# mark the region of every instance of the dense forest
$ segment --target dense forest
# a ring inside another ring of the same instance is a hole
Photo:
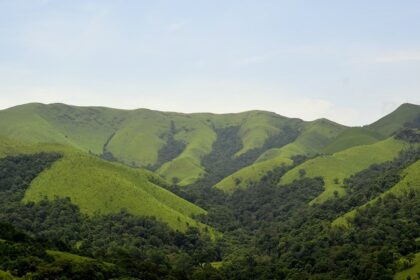
[[[40,203],[20,203],[25,191],[32,179],[45,168],[49,167],[60,155],[46,153],[8,157],[0,160],[0,220],[8,224],[1,224],[2,239],[0,255],[1,261],[0,270],[7,271],[15,276],[31,275],[33,279],[55,279],[59,274],[62,279],[101,279],[128,277],[139,279],[392,279],[395,272],[409,266],[419,248],[417,239],[420,234],[420,194],[409,188],[403,196],[387,195],[370,206],[361,210],[352,218],[350,227],[331,227],[331,222],[339,216],[379,195],[399,181],[400,171],[420,158],[420,150],[412,149],[403,152],[393,161],[371,167],[347,179],[346,195],[332,199],[321,205],[307,204],[323,190],[323,178],[303,178],[279,189],[277,182],[286,171],[292,167],[281,166],[265,175],[261,182],[252,185],[229,196],[214,188],[193,186],[186,188],[170,187],[177,193],[208,210],[208,214],[200,218],[203,222],[212,226],[223,234],[215,240],[194,228],[190,228],[184,233],[174,231],[152,217],[136,217],[124,211],[118,214],[88,216],[81,214],[77,206],[67,199],[44,200]],[[70,253],[89,258],[93,261],[79,262],[54,258],[50,250]]]

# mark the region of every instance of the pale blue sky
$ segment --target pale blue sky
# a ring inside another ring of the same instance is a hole
[[[144,108],[188,112],[209,111],[219,113],[257,109],[273,111],[283,115],[309,120],[324,117],[349,125],[366,124],[391,111],[402,102],[420,103],[420,0],[352,0],[346,1],[318,0],[294,1],[237,0],[146,1],[104,0],[0,0],[0,109],[27,102],[61,102],[78,105],[100,105],[121,108]]]

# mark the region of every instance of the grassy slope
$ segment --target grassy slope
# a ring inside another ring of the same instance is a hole
[[[38,201],[45,197],[52,199],[56,196],[63,197],[70,197],[73,203],[77,204],[83,213],[91,214],[98,213],[104,214],[119,212],[122,208],[135,215],[146,216],[154,216],[159,220],[167,223],[173,228],[181,231],[186,229],[186,223],[202,228],[204,226],[194,221],[191,217],[198,214],[206,214],[204,210],[184,200],[151,182],[149,178],[154,176],[150,172],[139,169],[130,168],[123,165],[109,162],[81,153],[67,153],[49,169],[41,173],[31,184],[26,193],[23,202]]]
[[[0,270],[0,280],[7,280],[20,279],[22,278],[15,277],[8,272],[7,272]]]
[[[243,148],[238,155],[252,149],[261,147],[268,137],[279,132],[283,124],[290,123],[297,123],[302,121],[282,117],[273,113],[258,111],[253,111],[235,114],[216,115],[212,114],[185,114],[153,111],[144,109],[134,110],[120,110],[98,107],[79,107],[60,104],[27,104],[0,111],[0,135],[30,143],[59,143],[97,154],[101,154],[105,143],[109,140],[108,149],[117,159],[126,163],[142,166],[152,165],[156,162],[159,150],[166,144],[162,136],[169,131],[171,122],[174,121],[177,131],[175,138],[186,142],[186,148],[178,157],[164,164],[158,172],[169,180],[176,177],[181,180],[181,184],[185,185],[193,182],[205,173],[201,160],[203,156],[211,152],[212,145],[216,138],[214,128],[230,126],[240,126],[240,136],[243,142]]]
[[[397,196],[403,192],[407,191],[410,187],[417,190],[420,190],[420,161],[417,161],[405,169],[402,173],[402,180],[390,189],[382,194],[380,197],[382,197],[387,194],[391,193],[397,195]],[[363,208],[370,204],[377,200],[377,197],[369,202],[351,211],[336,219],[333,223],[333,225],[340,226],[340,225],[347,226],[348,224],[347,220],[355,216],[357,209]]]
[[[385,136],[389,136],[403,127],[406,122],[409,122],[420,116],[420,105],[408,104],[403,104],[393,112],[382,118],[376,122],[366,127],[369,129]]]
[[[406,270],[396,273],[395,277],[394,275],[394,280],[406,280],[408,276],[411,276],[411,279],[418,279],[417,276],[418,273],[420,273],[420,253],[416,253],[416,258],[413,266],[410,268]]]
[[[355,146],[372,144],[379,141],[384,139],[380,134],[370,130],[363,128],[353,127],[355,128],[350,128],[345,130],[340,134],[329,144],[325,148],[321,149],[322,152],[328,154],[332,154]]]
[[[319,152],[319,150],[333,139],[345,128],[342,126],[324,119],[320,119],[303,125],[301,134],[294,142],[284,146],[285,147],[271,149],[262,154],[255,163],[240,170],[225,178],[214,186],[228,192],[232,192],[237,188],[244,188],[251,182],[257,182],[269,171],[283,164],[290,165],[294,162],[290,158],[295,155],[311,155]],[[236,184],[237,180],[239,180],[239,184]]]
[[[342,184],[343,180],[375,163],[379,163],[393,159],[407,144],[404,142],[391,138],[369,145],[363,145],[350,148],[332,155],[321,156],[305,162],[286,173],[281,180],[280,184],[287,184],[299,178],[299,170],[304,169],[307,177],[316,177],[320,176],[324,178],[325,186],[325,190],[322,194],[312,201],[312,203],[320,203],[333,196],[336,190],[339,194],[345,193]],[[338,184],[333,183],[336,178],[340,181]]]
[[[325,119],[320,119],[312,122],[309,122],[304,125],[301,135],[293,142],[281,148],[273,149],[268,150],[257,159],[257,162],[261,162],[267,160],[279,157],[290,158],[296,155],[311,155],[319,153],[319,152],[342,132],[347,128],[343,126]]]
[[[224,191],[230,193],[239,188],[245,188],[252,182],[257,182],[268,172],[272,170],[276,167],[283,165],[290,165],[294,162],[292,160],[287,158],[278,157],[273,159],[261,162],[255,163],[240,170],[225,178],[221,181],[215,185],[215,187]]]
[[[175,229],[182,230],[186,229],[186,223],[201,228],[205,227],[192,219],[192,215],[205,214],[204,210],[175,195],[159,186],[167,183],[160,177],[146,170],[131,168],[121,164],[109,162],[83,152],[71,147],[58,144],[38,144],[30,145],[18,144],[0,136],[0,157],[19,154],[29,154],[41,152],[56,152],[61,153],[65,156],[53,165],[50,169],[45,171],[33,181],[25,195],[24,201],[38,201],[45,196],[52,199],[56,196],[63,197],[69,196],[74,203],[78,205],[83,213],[92,214],[97,212],[104,213],[118,212],[123,208],[133,214],[143,216],[154,216],[159,220],[167,223]]]

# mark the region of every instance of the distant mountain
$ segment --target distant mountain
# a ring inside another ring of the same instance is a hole
[[[237,187],[243,187],[251,181],[258,181],[261,176],[281,163],[290,164],[294,156],[314,156],[320,154],[331,154],[357,145],[370,144],[383,140],[405,126],[416,126],[420,121],[420,106],[411,104],[403,104],[397,110],[371,125],[361,128],[349,128],[325,119],[308,122],[297,119],[291,119],[269,112],[255,111],[233,114],[212,114],[206,113],[188,114],[154,111],[145,109],[131,110],[121,110],[99,107],[81,107],[58,104],[47,105],[35,103],[15,107],[0,111],[0,135],[28,143],[58,143],[71,146],[77,149],[133,166],[145,167],[158,173],[169,181],[183,186],[198,182],[216,185],[219,189],[233,190]],[[224,136],[227,140],[222,142]]]

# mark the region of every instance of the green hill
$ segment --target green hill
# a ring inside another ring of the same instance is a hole
[[[149,172],[144,170],[131,168],[117,163],[108,162],[86,154],[74,152],[75,153],[67,153],[49,169],[41,173],[31,184],[25,194],[24,202],[39,201],[46,197],[51,200],[57,197],[69,197],[71,201],[80,207],[81,212],[91,215],[98,214],[116,213],[124,209],[132,214],[140,216],[155,216],[158,220],[168,223],[172,228],[182,231],[186,229],[188,225],[204,228],[204,226],[192,219],[193,215],[206,214],[204,210],[182,199],[158,185],[165,182]]]
[[[24,197],[24,202],[38,201],[45,197],[52,199],[56,197],[68,197],[79,206],[82,212],[91,215],[96,213],[101,214],[116,213],[123,209],[134,215],[143,216],[154,216],[158,219],[169,224],[172,228],[182,231],[187,228],[187,224],[203,229],[205,226],[195,221],[192,216],[206,213],[204,210],[175,195],[160,186],[168,185],[161,177],[147,170],[129,167],[122,164],[110,162],[68,146],[57,144],[36,144],[32,145],[18,144],[6,138],[0,138],[0,158],[7,155],[28,154],[43,152],[52,152],[59,153],[64,155],[62,159],[53,164],[52,168],[44,171],[32,182]]]
[[[412,164],[401,173],[402,178],[397,184],[385,192],[381,194],[382,195],[378,197],[382,197],[388,194],[393,194],[398,196],[410,190],[411,189],[415,190],[420,191],[420,161],[416,161],[416,162]],[[355,216],[357,209],[363,208],[369,205],[377,200],[379,198],[375,198],[369,202],[355,209],[336,219],[333,223],[333,225],[348,225],[347,220]]]
[[[15,140],[31,143],[57,143],[71,146],[81,150],[136,166],[149,166],[157,168],[157,172],[171,181],[176,178],[180,185],[186,185],[195,181],[206,173],[205,167],[201,164],[201,159],[212,151],[212,146],[217,137],[216,129],[232,126],[239,127],[238,134],[242,144],[235,156],[239,156],[255,149],[262,148],[268,139],[280,133],[285,126],[295,127],[302,120],[290,119],[269,112],[253,111],[236,114],[186,114],[154,111],[145,109],[131,110],[120,110],[98,107],[79,107],[60,104],[53,104],[47,105],[35,103],[15,107],[0,111],[0,135]]]
[[[355,128],[349,128],[345,130],[337,136],[334,140],[321,150],[324,154],[332,154],[355,146],[372,144],[379,141],[385,138],[378,133],[364,128],[353,127]]]
[[[238,188],[244,188],[248,186],[250,182],[258,182],[266,173],[283,164],[290,165],[293,163],[292,156],[303,155],[310,156],[319,153],[322,148],[329,143],[342,131],[346,129],[345,127],[330,121],[323,119],[301,124],[300,130],[301,130],[300,134],[295,141],[280,148],[273,148],[266,151],[257,159],[255,163],[241,169],[225,178],[214,186],[227,192],[231,192]]]
[[[416,126],[420,126],[420,105],[410,104],[406,103],[397,108],[396,110],[370,125],[366,127],[371,130],[381,134],[384,136],[389,136],[408,125]]]
[[[287,184],[304,176],[310,178],[319,177],[323,177],[325,191],[318,197],[311,203],[321,203],[327,199],[333,197],[335,192],[339,195],[343,194],[344,190],[342,184],[344,179],[370,166],[371,164],[384,162],[393,159],[404,147],[408,145],[406,142],[397,140],[390,138],[370,145],[363,145],[350,148],[332,155],[324,155],[305,162],[289,171],[281,179],[281,184]]]
[[[293,142],[281,148],[268,150],[257,159],[257,162],[260,162],[278,157],[290,158],[296,155],[313,155],[321,152],[321,150],[334,140],[340,133],[346,130],[346,127],[325,119],[321,119],[309,122],[302,127],[302,131],[298,138]]]

